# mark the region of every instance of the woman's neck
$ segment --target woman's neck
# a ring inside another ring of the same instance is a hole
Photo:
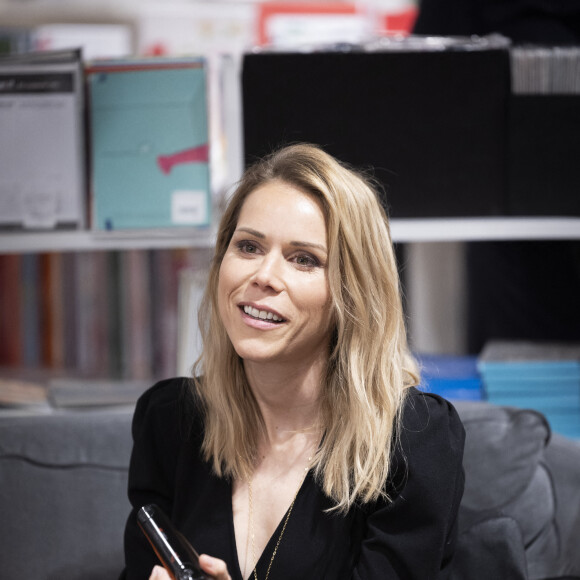
[[[320,403],[321,385],[323,374],[323,365],[311,365],[306,368],[300,368],[297,364],[290,368],[283,368],[279,365],[250,364],[245,362],[245,368],[248,381],[259,406],[265,423],[267,440],[263,443],[274,446],[284,444],[298,435],[316,435],[320,433]]]

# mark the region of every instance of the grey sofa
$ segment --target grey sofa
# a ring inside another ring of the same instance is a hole
[[[126,496],[127,471],[131,446],[130,427],[132,407],[95,410],[42,413],[0,412],[0,577],[4,580],[31,578],[42,580],[115,580],[123,566],[122,534],[129,506]],[[466,488],[460,514],[459,542],[453,580],[580,578],[580,444],[552,434],[543,417],[536,412],[497,407],[481,403],[458,403],[457,407],[467,430],[465,461]]]
[[[458,550],[454,566],[454,580],[531,579],[580,578],[580,443],[551,433],[546,419],[538,412],[478,403],[457,402],[456,406],[466,429],[466,446],[464,458],[466,485],[460,509]]]
[[[0,413],[0,577],[4,580],[23,580],[31,577],[40,580],[103,580],[117,578],[123,565],[123,530],[129,507],[126,495],[128,465],[131,448],[130,424],[133,411],[131,407],[83,411],[57,411],[50,413]]]

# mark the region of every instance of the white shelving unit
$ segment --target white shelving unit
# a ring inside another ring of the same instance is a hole
[[[580,239],[580,217],[525,217],[493,218],[455,218],[433,219],[394,219],[391,223],[391,229],[393,240],[397,242],[430,242],[493,241],[522,240],[567,240]]]
[[[106,232],[84,231],[53,231],[29,233],[25,232],[10,232],[0,233],[0,254],[82,251],[144,249],[195,248],[208,248],[213,247],[215,240],[215,231],[211,228],[184,229],[180,228],[175,230],[139,230]]]
[[[392,219],[391,224],[393,241],[402,243],[437,242],[523,240],[567,240],[580,239],[580,218],[457,218],[435,219]],[[185,248],[210,248],[214,246],[216,233],[214,227],[170,230],[140,230],[105,232],[83,231],[11,232],[0,233],[0,254],[106,250]]]

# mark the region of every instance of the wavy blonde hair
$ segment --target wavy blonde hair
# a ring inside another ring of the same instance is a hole
[[[279,180],[313,196],[321,202],[325,213],[329,253],[327,271],[335,324],[321,397],[321,414],[324,437],[315,459],[315,475],[326,495],[335,501],[335,510],[346,511],[355,503],[368,503],[384,496],[395,435],[407,388],[418,383],[417,367],[408,350],[397,267],[387,217],[369,180],[312,144],[297,144],[280,149],[252,166],[246,171],[234,192],[222,217],[205,295],[199,313],[203,345],[202,354],[194,366],[195,386],[203,404],[205,416],[203,453],[219,476],[247,479],[252,472],[259,439],[265,431],[259,408],[246,379],[242,361],[233,348],[218,313],[217,292],[220,266],[233,234],[244,200],[259,186],[270,181]]]

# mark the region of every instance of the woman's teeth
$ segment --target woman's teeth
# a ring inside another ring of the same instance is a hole
[[[271,312],[260,310],[250,306],[244,306],[243,309],[246,314],[255,318],[261,319],[272,320],[276,322],[281,322],[284,320]]]

